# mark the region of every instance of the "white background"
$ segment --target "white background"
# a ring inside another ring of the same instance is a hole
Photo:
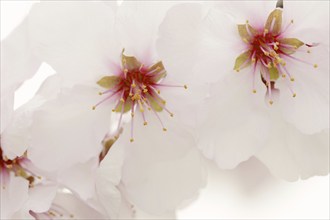
[[[266,168],[254,158],[242,164],[234,170],[230,171],[220,171],[211,161],[206,161],[209,173],[208,184],[201,192],[198,198],[188,207],[183,207],[177,214],[178,219],[329,219],[329,176],[323,177],[315,177],[308,180],[290,183],[273,179],[269,174]],[[1,0],[1,40],[5,38],[25,16],[33,3],[32,1],[7,1]],[[15,107],[16,108],[23,104],[31,98],[43,80],[54,72],[49,66],[43,65],[34,78],[28,81],[16,92]]]

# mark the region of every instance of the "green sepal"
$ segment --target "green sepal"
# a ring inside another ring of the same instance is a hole
[[[268,17],[268,18],[265,24],[265,29],[272,32],[273,35],[276,35],[280,33],[281,32],[282,20],[282,10],[280,9],[276,9],[272,11]],[[273,22],[273,20],[275,20],[274,23],[272,30],[270,30],[271,26]]]
[[[237,24],[239,34],[242,39],[245,43],[251,42],[252,38],[253,40],[253,36],[254,36],[258,33],[251,25],[247,24],[239,24],[238,26]],[[248,31],[247,32],[247,27],[248,28],[250,32],[252,35],[251,37]]]
[[[119,112],[120,114],[122,111],[123,106],[124,108],[123,114],[124,113],[125,113],[131,110],[132,104],[132,100],[130,100],[129,98],[123,103],[124,102],[120,102],[120,103],[117,107],[116,109],[115,107],[115,112]]]
[[[163,101],[162,99],[157,97],[153,97],[148,94],[147,95],[146,97],[151,107],[151,108],[157,112],[161,112],[163,109],[162,105],[158,103],[164,103],[164,99]]]
[[[123,68],[127,68],[128,71],[131,71],[139,69],[141,67],[141,63],[133,56],[128,56],[124,55],[124,51],[125,51],[123,48],[122,53],[122,66]]]
[[[116,76],[106,76],[102,78],[98,81],[97,80],[97,84],[104,88],[109,89],[111,89],[115,87],[120,81],[120,77]]]
[[[235,61],[234,70],[236,70],[238,72],[243,68],[244,68],[250,64],[252,62],[250,61],[246,64],[248,65],[242,66],[249,58],[250,60],[250,56],[251,52],[249,51],[247,51],[243,53],[238,56]]]
[[[163,61],[160,61],[156,63],[150,67],[149,67],[147,71],[149,72],[153,72],[150,74],[153,78],[154,82],[157,82],[166,77],[167,74],[166,73],[165,68],[162,62]]]
[[[271,68],[269,68],[270,80],[272,81],[276,81],[279,77],[279,72],[277,68],[276,68],[272,63]]]

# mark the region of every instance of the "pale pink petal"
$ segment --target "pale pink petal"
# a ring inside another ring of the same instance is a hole
[[[268,142],[262,150],[256,154],[256,157],[263,162],[274,176],[290,181],[295,181],[299,179],[306,179],[318,175],[327,175],[329,172],[329,132],[325,131],[311,135],[307,135],[300,132],[292,126],[285,123],[277,122],[279,123],[272,123],[275,125],[272,131],[272,135]]]
[[[253,94],[251,90],[251,84],[248,76],[240,75],[248,73],[237,73],[234,75],[230,75],[224,79],[221,83],[216,84],[216,89],[211,93],[211,97],[205,102],[201,103],[204,109],[205,119],[200,124],[197,129],[197,134],[199,141],[199,147],[206,157],[215,161],[220,168],[231,169],[235,167],[240,163],[247,160],[262,148],[270,135],[270,120],[268,112],[254,104],[259,102],[264,105],[262,91]]]
[[[156,120],[149,121],[148,126],[142,126],[143,122],[136,116],[134,130],[134,142],[130,144],[130,131],[125,129],[123,134],[115,144],[126,148],[126,155],[123,170],[122,182],[126,192],[128,200],[141,209],[152,214],[161,215],[172,212],[184,201],[192,198],[204,184],[205,178],[205,172],[201,156],[197,150],[193,137],[179,125],[170,121],[166,122],[167,132],[162,131],[162,127],[158,124]]]
[[[12,173],[11,172],[7,183],[8,184],[3,185],[3,179],[2,178],[1,180],[1,194],[0,192],[1,199],[1,207],[0,205],[1,211],[1,219],[8,219],[12,218],[13,214],[21,209],[24,204],[27,200],[28,198],[28,194],[29,182],[25,179],[21,177],[17,177]],[[3,176],[4,175],[1,175],[1,179]]]
[[[34,52],[38,57],[52,66],[64,78],[67,85],[71,85],[77,82],[92,81],[97,81],[99,76],[106,73],[110,74],[111,61],[118,57],[121,49],[115,49],[117,44],[114,39],[114,32],[113,28],[114,20],[114,15],[113,8],[103,2],[78,2],[42,2],[34,5],[30,13],[29,20],[29,30]]]

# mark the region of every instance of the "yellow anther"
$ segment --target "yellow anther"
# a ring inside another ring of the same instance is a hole
[[[92,106],[92,110],[95,110],[96,108],[96,106]]]
[[[188,86],[186,85],[184,85],[184,89],[188,89]]]
[[[296,80],[292,77],[292,78],[289,79],[292,81],[292,82]]]
[[[161,103],[165,105],[166,103],[166,101],[165,100],[160,101],[163,102]]]
[[[135,88],[136,86],[133,82],[131,85],[132,88]]]
[[[101,92],[97,93],[100,95],[103,95],[103,93]]]
[[[266,34],[270,31],[268,29],[264,29],[264,34]]]
[[[253,57],[251,60],[252,63],[255,63],[256,61],[255,57],[254,59]]]
[[[133,95],[133,93],[130,92],[129,95],[131,98]]]
[[[294,22],[293,18],[290,22],[293,24]]]
[[[311,51],[309,50],[307,50],[307,53],[311,53]]]
[[[276,52],[272,51],[271,50],[270,54],[272,57],[276,57],[277,59],[278,56]]]
[[[148,108],[149,112],[151,109],[149,106]]]
[[[271,63],[268,63],[267,66],[269,69],[273,67],[272,66]]]
[[[157,93],[160,94],[160,90],[157,90]]]
[[[270,55],[269,52],[264,52],[264,55],[269,56]]]
[[[276,45],[274,45],[274,50],[278,50],[278,46]]]
[[[285,78],[287,76],[284,74],[282,74],[282,78]]]
[[[126,101],[122,98],[119,100],[124,103]]]
[[[254,89],[252,92],[255,94],[257,91]]]
[[[293,97],[296,97],[296,93],[295,94],[294,92]]]
[[[249,41],[245,38],[243,38],[243,40],[245,43],[249,43]]]
[[[163,128],[163,131],[167,131],[167,129],[165,128]]]
[[[112,108],[112,112],[115,112],[117,110],[113,109]]]
[[[249,22],[249,20],[246,20],[246,24],[250,23]]]
[[[171,115],[169,116],[174,117],[174,114],[172,113],[169,114]]]
[[[314,64],[313,67],[316,68],[319,66],[316,64]]]
[[[133,142],[135,140],[132,138],[131,137],[130,142]]]
[[[144,85],[141,86],[143,90],[144,89],[147,87]]]
[[[143,92],[146,93],[148,92],[148,89],[144,89]]]
[[[273,101],[271,100],[269,100],[269,104],[272,105],[273,103]]]
[[[276,42],[274,43],[278,46],[280,43],[279,42]]]
[[[145,127],[147,124],[146,120],[143,124]]]
[[[134,113],[131,113],[131,117],[134,117]]]
[[[144,108],[140,108],[140,112],[144,112]]]
[[[238,68],[237,67],[236,72],[239,72],[241,70]]]

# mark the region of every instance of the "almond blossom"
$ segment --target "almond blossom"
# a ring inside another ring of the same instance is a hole
[[[252,156],[256,156],[267,165],[274,175],[290,180],[303,179],[316,175],[327,175],[329,171],[328,162],[329,144],[327,140],[329,135],[329,44],[328,2],[254,1],[224,2],[188,3],[175,6],[170,10],[160,28],[161,32],[158,47],[165,63],[177,59],[169,54],[174,53],[195,63],[192,75],[210,85],[209,99],[201,104],[205,117],[200,117],[196,131],[199,141],[199,147],[207,158],[214,159],[220,168],[233,168]],[[284,163],[281,158],[287,158]]]
[[[28,17],[30,40],[34,54],[41,60],[49,64],[57,73],[59,80],[58,86],[49,97],[36,104],[31,102],[16,115],[15,121],[25,120],[25,138],[22,142],[27,148],[29,158],[37,166],[57,174],[56,180],[68,187],[86,201],[96,194],[111,218],[117,218],[119,203],[126,200],[133,205],[149,213],[156,215],[172,215],[181,202],[192,198],[204,184],[205,174],[203,163],[190,127],[194,122],[190,116],[197,113],[187,111],[187,106],[195,105],[206,96],[192,89],[204,87],[188,78],[183,76],[176,71],[168,72],[157,53],[155,45],[158,27],[166,11],[174,2],[124,2],[119,8],[99,2],[41,2],[33,7]],[[97,164],[102,147],[102,141],[110,136],[115,140],[106,158],[119,148],[124,152],[121,157],[112,160],[123,158],[121,169],[122,173],[115,181],[111,178],[113,170],[102,172],[103,179],[96,177],[93,170]],[[9,137],[18,136],[20,123],[13,123]],[[82,175],[72,179],[69,174],[77,168]],[[112,188],[93,188],[94,184],[113,185]],[[118,191],[120,185],[124,194],[124,199]],[[14,148],[19,149],[20,144],[16,144]],[[88,181],[78,181],[83,177]],[[98,190],[109,191],[103,194]],[[54,81],[49,79],[50,84]]]

